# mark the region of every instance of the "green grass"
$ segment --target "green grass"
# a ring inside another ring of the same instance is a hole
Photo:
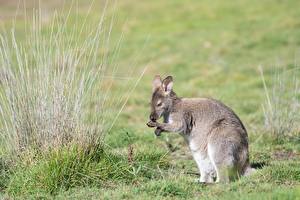
[[[142,70],[146,64],[150,64],[146,73],[130,97],[126,106],[115,125],[106,137],[105,146],[98,151],[88,152],[75,149],[65,149],[42,156],[30,157],[24,162],[13,164],[5,160],[0,162],[0,179],[1,197],[9,197],[18,199],[33,199],[38,197],[48,199],[197,199],[300,199],[300,153],[299,130],[297,138],[286,138],[276,142],[265,129],[263,112],[261,106],[264,102],[265,94],[258,66],[262,64],[267,85],[272,79],[275,65],[289,69],[299,67],[300,27],[300,2],[296,0],[282,1],[260,0],[222,1],[195,0],[185,1],[178,0],[154,1],[125,0],[117,2],[115,11],[109,6],[108,15],[116,14],[111,39],[114,45],[121,33],[125,34],[117,61],[119,65],[118,75],[127,77],[132,69]],[[248,131],[250,140],[250,157],[252,163],[264,164],[263,168],[258,170],[253,175],[227,185],[200,185],[193,182],[198,177],[189,173],[198,171],[182,138],[174,134],[165,134],[159,138],[155,137],[152,129],[148,129],[145,124],[148,120],[152,77],[157,74],[174,76],[174,88],[178,95],[187,97],[210,96],[221,100],[235,110],[244,123]],[[79,1],[78,15],[72,10],[70,20],[83,20],[91,1]],[[99,16],[99,10],[104,4],[98,0],[88,17],[88,21],[95,22]],[[51,15],[54,8],[62,6],[59,2],[52,5],[44,3],[42,7]],[[25,23],[21,17],[16,20],[17,35],[22,36],[21,28]],[[166,146],[166,140],[170,140],[173,145],[177,147],[177,151],[169,152]],[[119,81],[114,88],[116,94],[125,87],[124,81]],[[11,17],[7,14],[0,23],[9,28]],[[130,145],[132,149],[132,162],[128,161]],[[6,9],[4,5],[0,9],[0,13],[7,13],[2,11]],[[97,94],[90,101],[97,102]],[[51,26],[46,21],[43,26]],[[92,114],[94,110],[92,106],[89,110]]]

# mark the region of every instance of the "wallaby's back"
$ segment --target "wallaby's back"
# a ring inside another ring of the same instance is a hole
[[[206,128],[211,129],[218,125],[219,122],[228,123],[228,125],[238,127],[244,130],[244,131],[247,136],[247,132],[243,124],[237,115],[233,112],[234,111],[219,101],[214,99],[208,98],[182,98],[175,102],[172,109],[171,108],[171,113],[177,113],[181,115],[186,124],[190,126],[201,125],[201,129]],[[202,131],[207,131],[206,129]]]

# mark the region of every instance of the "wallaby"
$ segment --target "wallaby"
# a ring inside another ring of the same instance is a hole
[[[160,76],[156,75],[153,81],[153,90],[151,102],[151,108],[150,121],[146,124],[150,127],[156,127],[155,134],[159,136],[161,132],[175,132],[179,133],[183,136],[189,147],[200,171],[200,183],[213,183],[216,176],[216,182],[228,182],[237,178],[242,175],[246,175],[252,170],[249,163],[248,142],[247,132],[243,124],[236,114],[228,107],[219,101],[209,98],[179,98],[172,89],[173,85],[173,79],[170,75],[162,81]],[[161,117],[165,118],[163,123],[156,121]]]

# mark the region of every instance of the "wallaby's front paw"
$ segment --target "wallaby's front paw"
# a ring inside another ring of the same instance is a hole
[[[157,122],[151,121],[150,120],[147,124],[148,127],[156,127],[157,126]]]
[[[160,128],[156,128],[155,130],[155,134],[156,136],[160,136],[162,131]]]

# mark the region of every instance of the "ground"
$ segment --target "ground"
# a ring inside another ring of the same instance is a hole
[[[139,178],[139,169],[134,167],[129,170],[138,177],[129,181],[109,181],[100,186],[75,186],[51,195],[32,191],[27,198],[41,197],[63,199],[144,199],[258,199],[300,199],[300,139],[286,138],[282,141],[274,142],[272,136],[265,130],[262,106],[265,100],[264,87],[259,70],[259,65],[263,68],[266,80],[270,80],[276,66],[289,68],[298,67],[300,40],[300,2],[296,0],[280,1],[261,1],[257,0],[225,1],[192,0],[188,1],[172,0],[158,1],[123,0],[110,3],[108,15],[115,15],[112,40],[116,40],[123,31],[124,38],[118,60],[123,77],[127,76],[126,71],[132,67],[139,70],[147,66],[146,72],[129,99],[127,104],[112,130],[108,133],[105,141],[109,151],[126,155],[131,148],[132,163],[141,154],[157,156],[167,164],[152,167],[151,176]],[[208,185],[200,185],[194,182],[198,171],[186,145],[180,136],[172,133],[165,133],[160,137],[156,137],[153,130],[146,126],[150,112],[151,82],[155,74],[174,76],[174,89],[180,97],[212,97],[220,100],[230,107],[238,114],[248,130],[250,144],[250,162],[259,167],[254,174],[227,185],[218,184]],[[8,28],[16,6],[11,2],[0,1],[0,24]],[[47,18],[51,16],[55,9],[62,9],[62,4],[56,0],[51,3],[41,1],[45,16],[45,26],[47,26]],[[104,4],[103,1],[96,1],[88,20],[96,20]],[[79,14],[84,16],[92,2],[88,1],[79,1]],[[167,147],[168,140],[176,150],[172,153]],[[142,166],[147,166],[151,160],[146,158]],[[22,17],[17,17],[17,23],[22,24]],[[35,4],[28,1],[28,10]],[[11,195],[3,190],[3,197]],[[14,198],[24,198],[21,193]]]

